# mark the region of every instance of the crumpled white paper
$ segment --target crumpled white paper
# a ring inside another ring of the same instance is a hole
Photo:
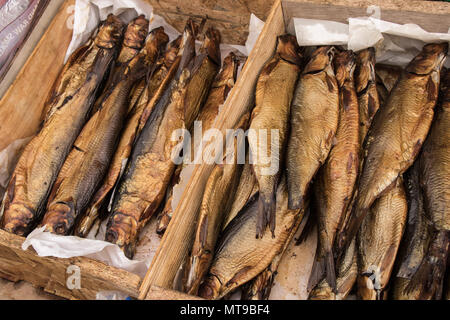
[[[385,21],[372,17],[357,17],[348,19],[348,24],[325,20],[307,19],[293,18],[290,25],[290,31],[295,33],[300,46],[337,45],[341,45],[353,51],[358,51],[370,47],[375,47],[377,62],[400,66],[404,67],[419,53],[425,43],[450,41],[450,33],[434,33],[423,30],[420,26],[413,24],[405,24],[403,25]],[[446,66],[450,66],[450,62],[447,58]]]
[[[144,277],[148,269],[149,265],[144,262],[140,261],[131,260],[126,257],[121,249],[116,245],[105,241],[86,239],[73,236],[66,236],[56,235],[49,232],[45,232],[45,225],[32,231],[28,236],[22,245],[22,250],[27,250],[29,246],[32,246],[38,255],[42,257],[51,256],[61,258],[67,258],[83,256],[104,262],[108,265],[123,269],[135,274]]]

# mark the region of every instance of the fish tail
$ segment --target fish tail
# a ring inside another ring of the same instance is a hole
[[[260,195],[258,205],[258,214],[256,236],[258,238],[262,238],[266,228],[269,226],[272,233],[272,237],[274,237],[275,224],[276,220],[275,218],[276,208],[276,204],[275,193],[273,193],[267,198],[261,194]]]
[[[306,219],[305,225],[298,238],[295,244],[296,246],[300,245],[307,240],[311,233],[313,232],[314,228],[317,224],[317,215],[311,214],[310,209],[310,207],[308,211],[307,209],[306,216],[303,218]]]
[[[410,293],[417,290],[420,294],[419,299],[433,299],[440,300],[442,293],[444,274],[445,276],[450,236],[450,231],[437,231],[433,236],[426,255],[422,261],[416,273],[412,276],[411,280],[405,288],[405,292]]]
[[[313,288],[315,288],[324,278],[328,284],[335,294],[336,292],[336,276],[335,271],[334,258],[332,250],[326,251],[324,256],[321,256],[315,259],[312,269],[311,275],[308,282],[308,287],[307,289],[309,293]]]

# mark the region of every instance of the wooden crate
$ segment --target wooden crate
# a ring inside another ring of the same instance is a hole
[[[43,288],[48,292],[70,299],[95,299],[96,291],[117,290],[142,299],[192,299],[196,298],[169,289],[180,265],[192,244],[193,230],[205,183],[212,170],[213,165],[197,165],[160,245],[146,277],[142,279],[136,275],[84,257],[67,259],[38,257],[32,248],[24,251],[20,248],[25,239],[0,230],[0,276],[14,281],[25,280]],[[254,104],[254,89],[259,72],[266,61],[273,55],[277,36],[286,32],[287,24],[291,17],[330,19],[343,22],[349,17],[366,15],[368,3],[380,6],[383,19],[399,23],[415,22],[428,31],[447,32],[449,25],[450,4],[445,3],[397,0],[381,1],[355,1],[345,0],[332,1],[320,0],[286,1],[276,0],[267,19],[266,24],[236,84],[224,106],[225,111],[217,123],[217,128],[223,130],[235,127],[239,120]],[[71,30],[67,28],[67,21],[72,13],[68,8],[76,1],[65,1],[58,13],[13,83],[0,102],[0,150],[16,139],[34,135],[41,120],[43,102],[63,63],[64,56],[72,35]],[[199,18],[208,16],[224,35],[227,42],[242,43],[250,10],[256,12],[263,19],[268,1],[223,1],[201,0],[190,2],[170,0],[166,1],[147,0],[155,7],[156,11],[180,29],[187,16]],[[81,289],[69,290],[66,285],[68,275],[67,268],[70,264],[79,266],[81,274]],[[243,32],[234,32],[233,27],[237,28]]]

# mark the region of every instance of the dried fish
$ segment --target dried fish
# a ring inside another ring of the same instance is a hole
[[[100,28],[96,37],[80,48],[72,55],[56,81],[52,92],[47,103],[49,112],[41,130],[29,143],[19,159],[9,184],[0,210],[3,214],[0,226],[7,231],[20,235],[26,235],[40,219],[44,212],[47,199],[54,182],[62,166],[86,120],[90,109],[94,101],[96,92],[105,73],[112,61],[118,48],[118,44],[122,34],[123,25],[117,17],[110,15]]]
[[[340,252],[348,245],[355,236],[365,216],[374,202],[378,198],[394,184],[397,178],[411,166],[418,154],[430,128],[434,113],[433,109],[436,103],[438,94],[440,70],[445,60],[448,44],[426,44],[421,53],[414,58],[409,64],[393,89],[385,106],[376,114],[370,131],[366,139],[366,154],[362,171],[358,183],[358,191],[352,213],[346,226],[338,241]]]
[[[47,210],[42,222],[48,231],[63,235],[71,234],[77,218],[85,211],[91,198],[107,171],[128,112],[128,97],[133,86],[140,78],[144,77],[149,67],[155,63],[161,51],[166,45],[168,41],[168,37],[163,28],[159,27],[151,32],[144,49],[129,64],[119,82],[105,98],[96,114],[90,119],[75,142],[74,147],[63,166],[54,185],[48,201]]]
[[[282,157],[287,141],[290,107],[294,89],[298,76],[301,60],[300,49],[294,36],[288,35],[278,36],[275,56],[265,64],[257,82],[255,97],[255,106],[252,113],[250,129],[256,133],[248,137],[251,155],[253,160],[253,168],[259,187],[260,212],[256,226],[256,236],[261,238],[269,225],[273,237],[275,230],[275,215],[276,193],[280,172],[280,165],[283,161]],[[264,132],[267,142],[263,137]]]

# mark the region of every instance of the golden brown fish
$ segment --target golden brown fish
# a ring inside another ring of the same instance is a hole
[[[450,129],[450,72],[446,71],[441,86],[441,98],[432,127],[424,145],[419,161],[419,182],[423,193],[425,214],[430,221],[433,228],[433,233],[427,253],[413,278],[409,286],[420,291],[420,299],[440,299],[442,294],[443,280],[445,275],[450,238]]]
[[[448,44],[431,44],[425,45],[421,53],[414,58],[408,65],[391,93],[387,102],[376,115],[366,140],[366,154],[362,171],[358,183],[358,190],[352,212],[347,224],[338,241],[340,251],[349,244],[356,234],[365,216],[374,202],[378,198],[394,184],[398,176],[405,172],[412,164],[417,156],[428,133],[434,114],[433,110],[437,100],[438,93],[440,72],[442,65],[445,60]]]
[[[61,168],[86,120],[90,109],[94,101],[96,92],[117,51],[119,41],[122,35],[123,25],[117,17],[110,15],[100,28],[96,37],[76,51],[71,57],[56,81],[48,102],[48,112],[47,119],[39,133],[33,138],[25,148],[17,164],[10,181],[0,210],[3,214],[0,226],[7,231],[20,235],[26,235],[40,219],[45,209],[47,198]]]
[[[364,300],[381,300],[389,280],[405,226],[407,217],[407,201],[402,178],[399,177],[396,181],[391,190],[388,190],[375,201],[369,212],[365,217],[357,236],[358,266],[357,288],[358,296]]]
[[[287,177],[289,196],[289,208],[293,209],[303,207],[306,194],[311,181],[328,156],[337,129],[339,116],[339,96],[337,83],[332,65],[332,61],[335,49],[329,46],[324,46],[315,50],[309,62],[303,71],[298,84],[295,90],[293,102],[291,108],[291,131],[287,153]]]
[[[79,236],[86,237],[92,226],[100,215],[104,215],[111,210],[108,200],[111,198],[114,188],[123,172],[132,148],[133,142],[140,132],[138,128],[140,120],[145,110],[152,109],[161,96],[164,90],[172,79],[177,69],[181,58],[178,54],[181,38],[178,38],[170,44],[165,53],[159,60],[157,64],[153,65],[151,70],[153,74],[148,84],[144,83],[146,87],[141,94],[135,92],[132,100],[130,104],[131,109],[128,114],[128,118],[113,158],[109,167],[107,175],[102,184],[94,196],[89,207],[79,223],[75,232]],[[148,103],[151,98],[153,103]],[[139,97],[134,97],[139,94]]]
[[[354,84],[353,76],[355,65],[355,54],[351,51],[344,51],[336,54],[334,61],[337,81],[339,89],[339,105],[340,113],[338,126],[334,140],[334,144],[324,165],[319,171],[313,188],[316,201],[316,211],[318,222],[318,245],[314,264],[308,286],[310,290],[324,278],[334,291],[336,286],[333,250],[333,246],[336,233],[346,212],[352,196],[356,179],[358,173],[360,145],[359,134],[359,106]]]
[[[258,182],[260,195],[259,199],[260,212],[256,227],[256,237],[262,237],[267,227],[269,226],[273,236],[275,228],[275,213],[276,193],[284,151],[287,141],[290,107],[294,89],[298,76],[301,59],[300,49],[294,36],[288,35],[278,36],[276,53],[273,58],[266,63],[259,76],[256,87],[255,98],[255,106],[252,113],[250,128],[254,133],[248,137],[254,173]]]
[[[230,53],[224,60],[223,65],[221,70],[215,79],[205,104],[201,110],[196,121],[201,121],[203,133],[213,127],[213,125],[219,112],[220,107],[225,103],[229,93],[234,86],[236,80],[237,72],[240,63],[238,58],[234,53]],[[173,189],[175,185],[179,183],[179,176],[184,165],[185,164],[178,166],[168,190],[167,200],[164,209],[158,218],[159,220],[158,226],[156,232],[161,235],[165,232],[171,219],[173,211],[172,209]],[[198,147],[195,143],[194,138],[191,141],[191,160],[194,161],[194,157]]]
[[[236,188],[239,182],[239,171],[243,168],[238,163],[238,150],[242,150],[245,140],[237,138],[234,144],[234,154],[225,154],[223,161],[225,163],[216,166],[213,171],[207,182],[201,205],[194,242],[185,273],[184,291],[192,295],[196,295],[200,284],[209,268],[213,258],[215,246],[221,230],[225,216],[231,206],[233,198],[229,196]],[[242,118],[237,128],[245,131],[248,126],[249,114],[245,114]],[[224,161],[230,156],[234,159],[233,163]]]
[[[302,218],[299,210],[289,210],[287,207],[287,190],[285,180],[281,179],[277,192],[276,214],[277,226],[275,230],[275,237],[264,237],[257,240],[254,235],[254,228],[258,218],[259,212],[259,194],[253,196],[242,210],[225,229],[217,246],[212,265],[207,276],[199,289],[199,295],[204,298],[209,299],[219,299],[226,295],[238,287],[252,279],[268,267],[273,260],[283,249],[290,236],[292,230],[298,225]]]
[[[115,60],[105,84],[103,92],[97,99],[92,109],[91,115],[96,113],[100,107],[106,96],[110,93],[112,88],[117,84],[129,63],[139,52],[143,48],[145,40],[148,34],[149,22],[144,15],[140,15],[131,21],[127,26],[124,36],[121,49],[116,60]]]
[[[168,37],[162,26],[151,31],[144,48],[129,64],[120,80],[111,92],[105,98],[96,114],[90,119],[75,142],[74,147],[65,162],[56,180],[48,201],[47,210],[42,222],[48,231],[58,234],[67,235],[71,233],[78,217],[84,212],[92,196],[106,173],[117,144],[128,110],[128,100],[129,94],[134,84],[147,73],[148,68],[155,63],[161,51],[166,45],[168,41]]]
[[[196,28],[189,22],[183,40],[182,47],[183,57],[178,71],[173,82],[153,110],[139,137],[136,141],[130,160],[118,187],[118,192],[114,199],[112,213],[108,220],[106,236],[107,241],[118,244],[124,251],[127,257],[133,256],[139,232],[158,208],[164,196],[168,184],[176,166],[173,157],[179,154],[180,141],[174,141],[172,136],[175,130],[190,128],[208,93],[210,87],[219,69],[220,53],[219,49],[220,37],[217,31],[211,29],[207,31],[205,40],[199,56],[193,59]]]

